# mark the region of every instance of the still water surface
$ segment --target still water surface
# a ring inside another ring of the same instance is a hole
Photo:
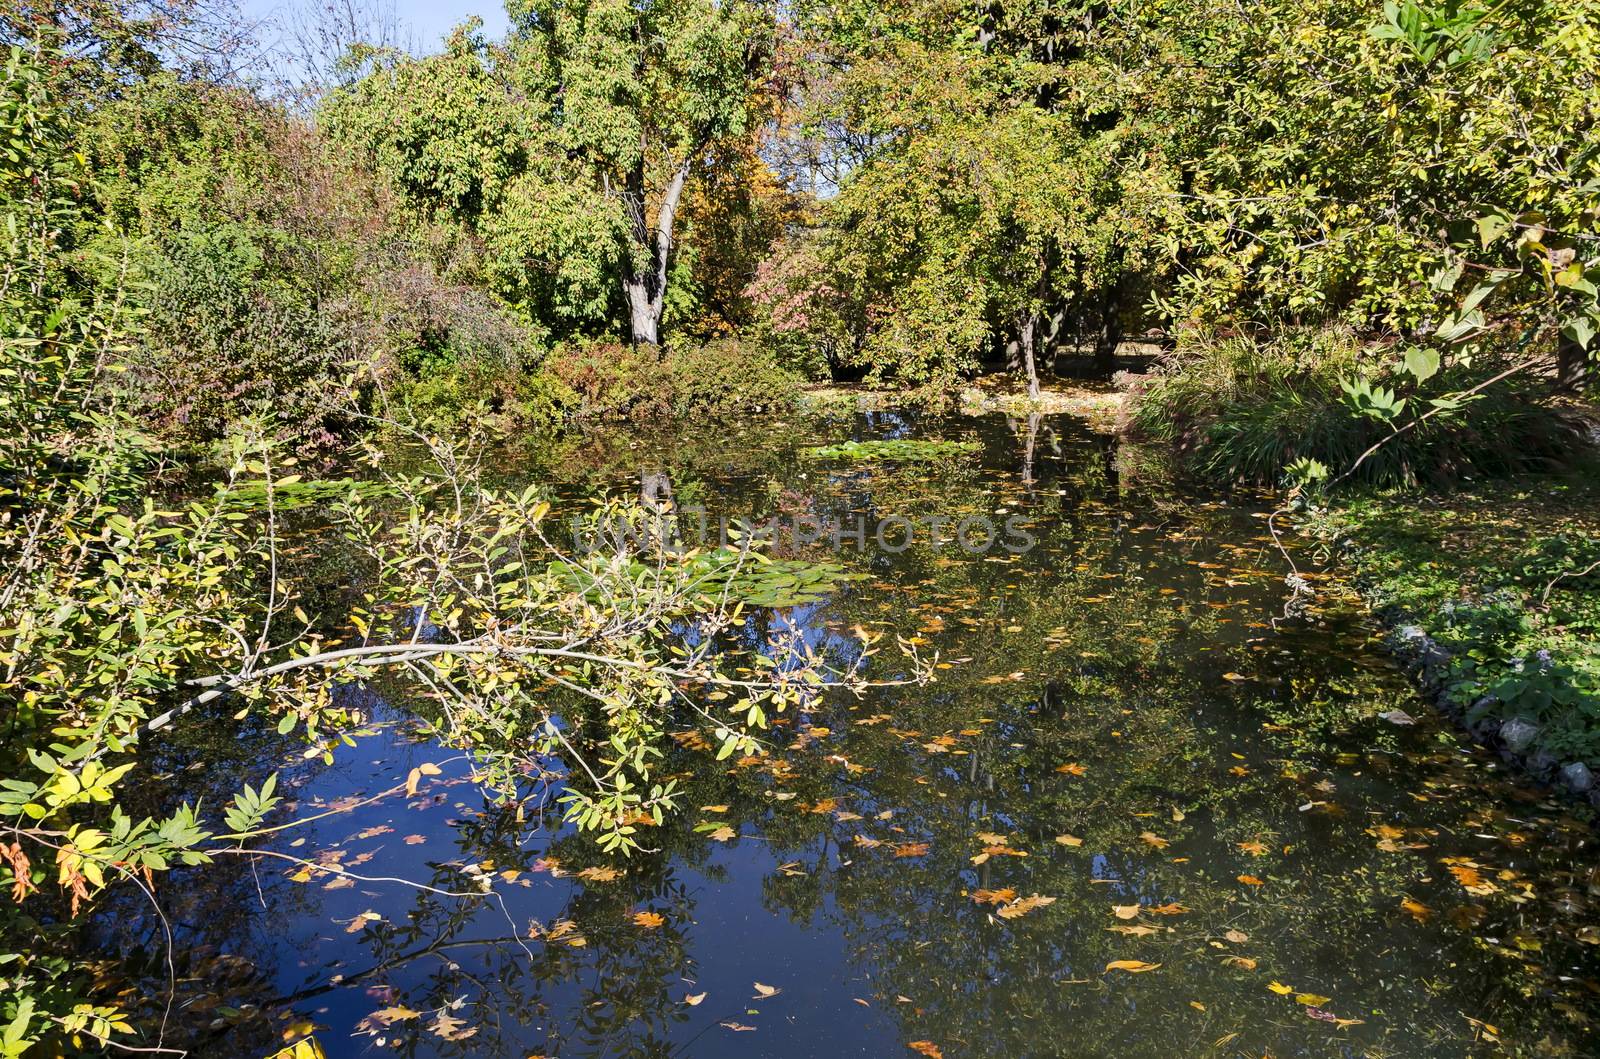
[[[899,554],[846,541],[842,561],[861,575],[817,603],[754,614],[744,633],[755,642],[787,626],[848,653],[852,625],[897,632],[951,663],[929,687],[884,689],[784,719],[772,757],[715,763],[686,737],[670,764],[685,783],[684,811],[644,837],[653,852],[613,861],[547,819],[486,804],[456,754],[408,737],[404,704],[359,690],[384,724],[328,768],[268,739],[239,745],[212,767],[223,787],[279,769],[300,817],[355,806],[284,837],[362,876],[405,878],[458,894],[491,884],[495,897],[457,897],[390,882],[294,877],[275,863],[208,873],[172,901],[186,942],[213,956],[196,975],[227,978],[225,1005],[292,1011],[331,1056],[1045,1057],[1597,1055],[1600,872],[1590,828],[1540,793],[1518,787],[1424,712],[1338,585],[1323,577],[1311,614],[1284,620],[1283,564],[1249,500],[1184,496],[1141,476],[1135,456],[1069,419],[960,418],[921,422],[886,414],[732,432],[600,433],[547,452],[506,452],[501,474],[553,483],[567,497],[635,488],[641,467],[670,471],[680,502],[731,515],[807,514],[837,521],[1017,516],[1038,543],[1023,555],[918,541]],[[980,441],[981,453],[938,465],[804,461],[800,447],[850,438],[933,437]],[[265,1055],[286,1028],[283,1015],[235,1020],[209,1054]],[[442,770],[418,791],[357,805],[431,760]],[[1398,708],[1418,716],[1413,726],[1378,718]]]

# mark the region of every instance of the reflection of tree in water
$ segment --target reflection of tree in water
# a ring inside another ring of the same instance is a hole
[[[1458,1055],[1470,1049],[1470,1016],[1497,1023],[1515,1051],[1547,1037],[1550,1055],[1584,1054],[1583,1032],[1560,1011],[1594,1012],[1571,973],[1590,951],[1571,936],[1594,921],[1578,831],[1536,806],[1509,806],[1475,760],[1369,717],[1408,693],[1359,646],[1360,629],[1258,628],[1277,603],[1277,582],[1246,513],[1192,504],[1180,520],[1124,489],[1116,446],[1059,423],[988,419],[976,427],[988,446],[981,458],[931,466],[815,467],[747,442],[675,456],[674,486],[698,483],[740,501],[783,494],[823,517],[1023,512],[1040,540],[1029,554],[972,556],[920,542],[904,553],[843,554],[865,575],[824,606],[753,612],[738,634],[757,647],[791,629],[847,649],[852,625],[916,636],[957,664],[926,689],[883,689],[860,701],[828,697],[773,727],[774,756],[709,765],[703,753],[675,747],[668,756],[689,810],[648,833],[653,854],[633,858],[614,881],[574,877],[610,865],[591,845],[503,807],[460,812],[449,825],[450,862],[404,858],[405,873],[444,891],[467,888],[465,865],[484,865],[512,920],[494,902],[386,887],[370,900],[383,918],[311,951],[341,953],[338,982],[325,966],[279,1002],[303,1014],[339,1000],[427,1013],[384,1029],[402,1055],[666,1056],[716,1050],[700,1033],[719,1016],[682,1003],[697,968],[690,932],[698,906],[748,884],[712,858],[741,847],[768,850],[780,866],[759,881],[764,906],[799,923],[840,935],[909,1040],[934,1040],[949,1055]],[[271,912],[261,915],[251,873],[238,861],[205,874],[184,913],[195,941],[272,967],[268,938],[286,922],[327,923],[318,890],[277,881],[265,889]],[[980,888],[1056,899],[1013,920],[971,897]],[[1474,857],[1495,893],[1467,895],[1441,858]],[[429,1030],[430,1013],[456,1000],[473,1036],[450,1041]],[[707,836],[693,807],[716,804],[741,836],[726,845]],[[271,1024],[259,1019],[228,1048],[265,1055]],[[595,474],[638,470],[634,453],[597,460]],[[861,437],[906,431],[907,423],[858,421]],[[1302,1005],[1268,990],[1273,981],[1327,1000]],[[1110,960],[1159,962],[1151,973],[1104,972]],[[662,926],[644,930],[630,919],[641,908],[663,913]],[[1310,1013],[1365,1022],[1344,1028]]]

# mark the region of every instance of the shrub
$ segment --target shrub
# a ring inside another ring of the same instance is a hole
[[[1437,484],[1469,476],[1493,476],[1560,466],[1581,446],[1582,430],[1572,417],[1545,404],[1529,385],[1507,379],[1488,388],[1454,412],[1422,420],[1398,433],[1417,414],[1413,411],[1389,424],[1357,410],[1344,389],[1346,381],[1361,380],[1405,394],[1413,410],[1427,408],[1430,399],[1469,388],[1495,374],[1501,366],[1488,359],[1437,375],[1420,385],[1391,377],[1389,350],[1362,348],[1347,330],[1328,328],[1258,338],[1244,335],[1196,338],[1185,342],[1137,397],[1129,422],[1133,432],[1174,446],[1190,470],[1212,480],[1272,484],[1282,480],[1286,467],[1300,460],[1317,460],[1338,477],[1379,440],[1389,439],[1362,463],[1354,478],[1372,485]]]
[[[766,346],[733,338],[721,338],[702,345],[688,345],[670,351],[667,362],[674,389],[673,410],[681,415],[699,413],[724,414],[774,411],[792,404],[798,393],[798,376],[780,365],[773,352]]]
[[[669,412],[673,406],[675,379],[657,347],[633,346],[608,339],[568,343],[557,347],[546,361],[545,370],[553,381],[573,393],[577,397],[576,415],[586,418],[641,418]]]

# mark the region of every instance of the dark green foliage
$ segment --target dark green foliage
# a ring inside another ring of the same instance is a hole
[[[1176,446],[1192,471],[1215,481],[1276,485],[1296,460],[1317,460],[1334,476],[1342,475],[1375,446],[1349,480],[1373,485],[1440,484],[1461,478],[1545,470],[1561,465],[1583,449],[1582,423],[1574,417],[1548,407],[1535,387],[1509,380],[1487,388],[1457,409],[1406,426],[1409,419],[1389,423],[1362,412],[1346,391],[1344,384],[1376,374],[1383,383],[1368,386],[1403,395],[1413,408],[1427,411],[1429,399],[1473,386],[1497,373],[1499,362],[1456,369],[1447,387],[1441,375],[1420,382],[1386,376],[1390,350],[1363,351],[1347,331],[1288,332],[1268,338],[1241,336],[1193,341],[1168,361],[1135,400],[1130,421],[1139,434]]]

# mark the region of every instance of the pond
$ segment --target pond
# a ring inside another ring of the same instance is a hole
[[[1143,468],[1137,453],[1067,417],[919,419],[882,413],[727,429],[599,432],[541,451],[507,449],[497,473],[555,483],[565,496],[638,489],[640,470],[668,471],[679,504],[719,516],[811,516],[847,532],[796,548],[861,574],[811,604],[753,612],[743,633],[758,644],[781,628],[848,653],[853,626],[899,634],[942,662],[935,683],[830,699],[779,723],[774,754],[716,762],[687,736],[671,751],[685,810],[643,836],[648,852],[610,859],[545,813],[487,803],[458,755],[412,737],[403,704],[364,688],[375,731],[327,766],[267,732],[236,741],[198,724],[167,749],[167,768],[189,790],[225,791],[279,769],[293,816],[321,818],[283,834],[280,852],[308,851],[369,881],[243,860],[188,877],[165,895],[181,952],[179,1006],[216,1022],[204,1055],[264,1055],[311,1028],[328,1056],[1070,1056],[1074,1057],[1596,1055],[1600,877],[1589,823],[1460,741],[1416,700],[1346,591],[1300,554],[1318,595],[1305,612],[1285,615],[1284,564],[1252,499],[1183,495]],[[810,445],[908,437],[972,443],[956,460],[805,459]],[[149,948],[151,990],[165,984],[160,936],[132,907],[106,931]],[[962,520],[983,518],[1001,533],[987,549],[959,537]],[[393,789],[424,762],[438,766],[413,794]]]

